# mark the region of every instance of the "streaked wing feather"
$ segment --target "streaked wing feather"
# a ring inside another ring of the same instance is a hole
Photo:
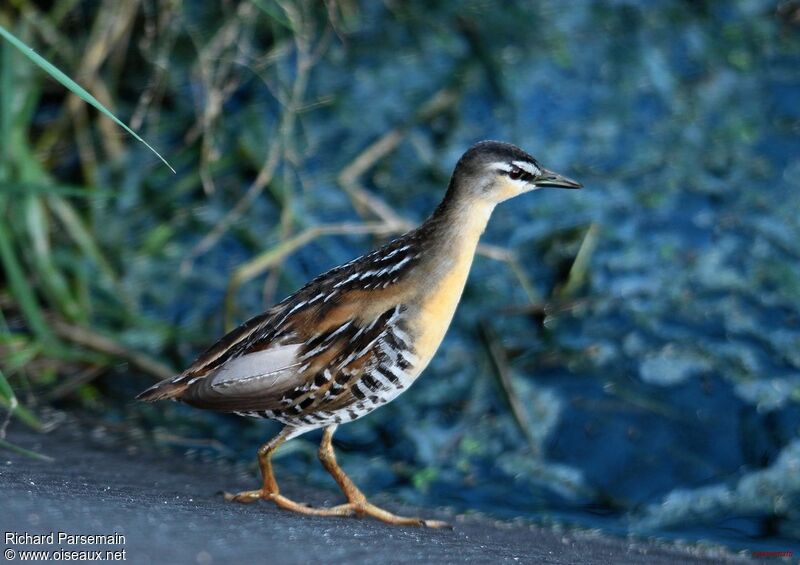
[[[280,345],[270,349],[248,353],[233,359],[223,365],[213,376],[210,380],[210,386],[217,391],[232,390],[240,392],[264,390],[275,386],[281,377],[292,373],[294,369],[302,364],[296,357],[300,347],[298,343],[288,345]]]
[[[402,281],[413,269],[421,257],[419,232],[412,231],[377,250],[319,276],[266,312],[247,321],[227,334],[201,354],[189,368],[180,375],[162,382],[147,390],[144,399],[177,398],[198,407],[224,411],[271,410],[286,406],[287,394],[303,394],[304,408],[308,407],[309,389],[304,387],[329,365],[334,364],[352,371],[352,379],[358,379],[362,362],[356,359],[376,344],[362,341],[380,330],[380,321],[386,322],[387,308],[394,308],[392,287]],[[337,395],[337,405],[350,403],[349,395]],[[310,356],[314,348],[320,349]]]
[[[191,378],[206,375],[219,368],[233,358],[246,353],[249,346],[255,338],[263,334],[264,329],[270,327],[275,317],[274,308],[248,320],[228,333],[200,354],[197,358],[180,376]]]

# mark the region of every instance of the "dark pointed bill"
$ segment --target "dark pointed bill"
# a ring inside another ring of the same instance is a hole
[[[573,189],[579,189],[584,186],[579,182],[554,172],[546,169],[542,169],[541,173],[533,182],[534,185],[538,187],[553,187]]]

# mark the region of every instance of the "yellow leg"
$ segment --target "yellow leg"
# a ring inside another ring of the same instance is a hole
[[[273,495],[279,495],[279,489],[273,473],[271,459],[274,452],[286,439],[290,431],[289,428],[285,428],[269,441],[260,447],[257,453],[259,465],[263,480],[262,489],[249,491],[245,491],[235,494],[225,493],[226,500],[244,503],[250,503],[262,498],[268,498]]]
[[[287,427],[267,443],[261,446],[258,451],[258,459],[263,481],[261,490],[242,491],[236,494],[224,493],[224,497],[228,501],[243,503],[251,503],[261,499],[270,500],[280,507],[303,514],[321,516],[342,516],[351,515],[355,512],[347,505],[342,505],[330,508],[312,508],[306,505],[298,503],[281,495],[273,471],[271,459],[274,452],[290,435],[293,430]]]
[[[250,503],[261,499],[273,501],[279,507],[306,515],[321,516],[369,516],[389,524],[422,526],[434,528],[451,527],[446,522],[397,516],[368,502],[365,496],[339,466],[336,460],[332,444],[332,439],[336,426],[325,427],[319,451],[319,458],[325,468],[336,481],[347,498],[348,503],[328,508],[315,508],[296,502],[281,495],[273,472],[271,460],[274,451],[291,435],[292,429],[287,427],[258,450],[258,459],[263,481],[261,489],[241,492],[235,494],[225,493],[225,499],[232,502]]]
[[[332,438],[337,426],[331,426],[324,429],[323,435],[319,450],[319,458],[322,464],[335,480],[347,498],[349,503],[336,508],[349,508],[351,512],[361,516],[369,516],[389,524],[423,526],[433,528],[447,528],[451,527],[446,522],[435,520],[426,520],[419,518],[398,516],[368,502],[365,496],[345,473],[337,463],[332,444]]]

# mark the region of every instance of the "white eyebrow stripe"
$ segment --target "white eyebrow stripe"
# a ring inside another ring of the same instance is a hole
[[[536,166],[531,163],[524,161],[515,161],[511,164],[537,177],[541,172]]]
[[[496,162],[492,163],[491,168],[498,170],[500,170],[506,172],[511,172],[512,168],[512,166],[505,162]]]
[[[513,161],[512,163],[502,162],[496,162],[492,163],[491,168],[508,173],[509,173],[515,168],[520,169],[534,176],[538,176],[541,174],[541,170],[531,163],[524,161]]]

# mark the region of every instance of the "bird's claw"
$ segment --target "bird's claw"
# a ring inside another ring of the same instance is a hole
[[[452,525],[446,522],[438,520],[430,520],[420,519],[420,525],[427,528],[436,529],[445,529],[452,530],[454,529]]]

